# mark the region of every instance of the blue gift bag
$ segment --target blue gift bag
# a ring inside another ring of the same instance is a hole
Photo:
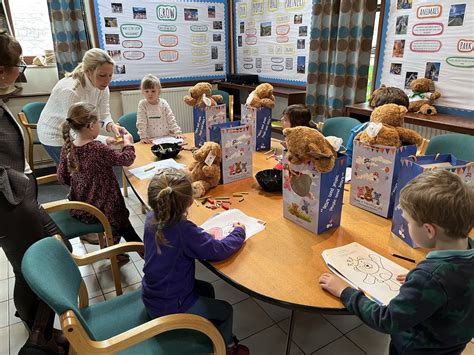
[[[320,173],[315,169],[311,163],[306,163],[297,165],[291,164],[291,173],[285,152],[283,156],[283,213],[284,217],[312,232],[318,234],[340,225],[344,188],[347,156],[339,153],[332,171],[325,173]]]
[[[222,180],[223,184],[229,183],[243,179],[252,177],[252,171],[253,153],[250,145],[251,135],[251,129],[249,125],[242,124],[220,128],[222,159]]]
[[[242,104],[241,109],[241,122],[244,124],[250,124],[252,131],[252,146],[255,151],[268,150],[271,148],[271,126],[272,110],[268,108],[255,108]]]
[[[239,121],[231,121],[233,122],[228,122],[216,124],[210,127],[209,132],[210,138],[209,136],[209,141],[215,142],[219,144],[221,144],[222,137],[221,133],[221,129],[224,128],[236,127],[241,125],[243,124]]]
[[[436,169],[446,169],[464,178],[466,182],[472,182],[472,173],[474,166],[463,160],[457,160],[452,154],[439,154],[433,155],[414,157],[409,157],[401,160],[401,167],[398,179],[398,187],[394,202],[395,209],[393,214],[391,232],[414,248],[418,247],[411,238],[409,233],[407,221],[402,216],[402,211],[399,205],[400,191],[410,181],[420,174],[427,170]]]
[[[202,146],[205,142],[210,140],[210,129],[213,125],[222,123],[226,122],[226,105],[225,104],[221,105],[213,106],[203,108],[197,107],[193,108],[194,139],[194,143],[196,147]]]
[[[407,157],[416,154],[416,145],[410,145],[398,147],[376,145],[372,146],[354,139],[353,146],[352,173],[351,177],[350,200],[351,204],[384,217],[390,218],[393,213],[393,209],[401,158]]]

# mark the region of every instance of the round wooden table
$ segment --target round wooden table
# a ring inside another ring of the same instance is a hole
[[[426,250],[412,248],[396,237],[392,236],[390,231],[391,221],[356,207],[349,204],[349,185],[345,186],[344,202],[342,213],[341,226],[319,235],[314,234],[283,217],[282,193],[267,193],[260,188],[254,177],[219,186],[209,192],[210,196],[231,196],[232,208],[238,208],[248,215],[266,221],[266,229],[249,239],[235,255],[222,262],[203,262],[209,269],[238,289],[252,296],[275,305],[295,310],[329,313],[347,314],[347,311],[339,299],[322,290],[318,283],[319,276],[328,269],[321,255],[322,251],[354,242],[358,242],[406,268],[411,269],[415,264],[393,257],[391,253],[403,255],[420,262],[425,257]],[[147,204],[147,188],[150,180],[138,180],[128,169],[141,166],[156,160],[148,145],[138,143],[135,145],[137,157],[133,165],[125,169],[126,176],[132,188],[143,203]],[[188,218],[199,225],[220,210],[213,210],[194,204],[190,209]],[[277,163],[262,152],[254,152],[253,157],[253,175],[264,169],[271,168]],[[182,151],[175,161],[188,165],[193,161],[191,151]],[[248,192],[244,201],[238,202],[240,197],[233,198],[232,194],[238,192]],[[188,148],[193,145],[193,134],[186,134],[186,140]],[[290,340],[293,324],[293,312],[291,313],[289,338]],[[280,141],[274,140],[271,145],[281,149]]]

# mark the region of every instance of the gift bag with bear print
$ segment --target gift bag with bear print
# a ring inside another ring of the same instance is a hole
[[[216,124],[220,124],[226,122],[226,106],[224,103],[223,105],[211,106],[202,108],[200,107],[194,107],[193,110],[194,139],[194,143],[196,147],[202,146],[205,142],[210,140],[210,130],[212,126]]]
[[[410,181],[420,174],[427,170],[438,169],[446,169],[462,177],[467,183],[473,183],[472,175],[474,168],[474,162],[470,163],[465,161],[456,159],[452,154],[438,154],[432,155],[406,158],[401,160],[401,167],[398,179],[398,187],[394,202],[395,209],[393,214],[391,231],[395,235],[414,248],[418,247],[411,238],[409,233],[407,221],[402,217],[402,211],[399,205],[400,191]]]
[[[271,147],[271,126],[272,110],[269,108],[256,108],[243,104],[241,106],[241,122],[244,124],[248,124],[251,126],[252,142],[252,146],[255,151],[269,150]]]
[[[351,178],[350,199],[351,204],[384,217],[390,218],[393,213],[395,194],[397,190],[397,181],[400,168],[400,159],[416,154],[416,145],[410,145],[398,147],[375,145],[372,146],[361,142],[358,140],[354,140],[353,147],[352,174]]]
[[[225,184],[247,178],[252,177],[252,151],[250,143],[251,141],[251,127],[248,125],[240,125],[233,127],[225,127],[220,129],[221,135],[222,165],[222,178],[223,184]]]
[[[334,168],[330,172],[324,173],[319,173],[310,162],[296,165],[289,163],[284,152],[283,157],[283,216],[306,229],[314,233],[319,234],[336,227],[340,226],[346,167],[346,155],[338,153]]]

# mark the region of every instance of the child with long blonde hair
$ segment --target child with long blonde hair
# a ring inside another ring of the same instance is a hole
[[[162,169],[154,176],[148,188],[148,201],[152,210],[147,216],[145,224],[144,242],[145,248],[145,261],[142,294],[144,303],[150,316],[154,318],[169,314],[182,313],[188,313],[200,315],[208,319],[216,325],[228,345],[232,344],[232,326],[233,312],[232,307],[228,302],[215,299],[213,286],[209,283],[195,279],[195,259],[220,261],[229,257],[241,247],[245,240],[245,226],[239,223],[234,224],[234,230],[222,240],[218,240],[186,218],[189,207],[193,204],[193,195],[191,182],[186,174],[182,171],[174,169]]]
[[[166,100],[160,97],[161,89],[161,83],[158,77],[149,73],[142,79],[140,88],[144,97],[138,104],[137,115],[137,127],[139,136],[142,143],[151,144],[153,138],[172,135],[172,136],[181,137],[182,132],[177,122],[170,106]]]
[[[95,140],[99,133],[101,123],[98,119],[95,107],[89,103],[80,102],[72,105],[69,110],[67,118],[62,127],[64,141],[57,173],[60,182],[70,186],[70,200],[85,202],[95,206],[104,213],[110,223],[116,230],[117,235],[123,236],[126,241],[141,241],[131,224],[129,220],[129,212],[126,206],[113,170],[113,166],[129,166],[135,161],[135,150],[133,146],[133,137],[128,133],[123,136],[123,147],[121,151],[117,151],[100,142]],[[72,216],[87,224],[97,223],[96,218],[85,211],[73,210]],[[71,129],[77,134],[74,140],[71,136]]]

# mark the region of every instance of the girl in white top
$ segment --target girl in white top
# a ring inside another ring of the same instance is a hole
[[[110,94],[108,86],[112,78],[114,66],[114,62],[107,52],[98,48],[93,48],[86,52],[81,63],[72,72],[58,82],[53,89],[46,105],[42,112],[37,126],[38,138],[54,161],[58,164],[60,155],[61,148],[64,143],[61,128],[67,116],[68,111],[71,105],[78,102],[85,102],[91,104],[96,108],[101,126],[106,132],[113,132],[115,136],[124,135],[128,133],[126,129],[115,124],[111,117],[109,107],[109,98]],[[98,138],[104,143],[111,144],[115,142],[115,138],[111,137],[102,137]]]
[[[167,101],[159,97],[161,89],[161,84],[159,79],[152,74],[148,74],[142,79],[141,88],[143,94],[145,98],[139,102],[137,112],[137,129],[142,143],[148,144],[152,144],[152,138],[172,135],[181,138],[181,129],[177,123],[174,115]]]

